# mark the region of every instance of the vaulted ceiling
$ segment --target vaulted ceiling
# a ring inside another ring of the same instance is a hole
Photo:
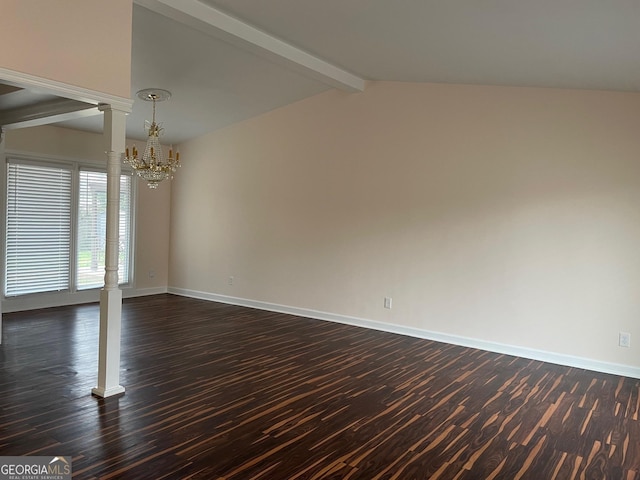
[[[158,105],[158,118],[166,129],[165,143],[177,143],[336,87],[352,93],[363,89],[366,81],[384,80],[613,90],[640,92],[640,2],[636,0],[398,0],[135,0],[133,22],[132,71],[131,97],[140,89],[152,87],[170,90],[173,98]],[[63,126],[98,131],[103,127],[100,116],[87,117],[81,105],[67,103],[60,112]],[[128,136],[144,138],[144,120],[151,117],[151,105],[136,99],[128,123]],[[0,120],[21,101],[19,92],[0,90]],[[54,106],[55,98],[41,98],[36,101],[31,102]],[[74,120],[66,120],[64,108],[78,111]]]

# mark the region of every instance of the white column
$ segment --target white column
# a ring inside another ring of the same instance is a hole
[[[107,197],[106,230],[105,283],[100,295],[100,317],[98,383],[96,387],[91,390],[93,394],[100,397],[106,397],[122,393],[126,390],[119,384],[122,299],[122,293],[118,286],[119,217],[121,161],[125,145],[126,112],[115,109],[108,105],[100,105],[100,110],[104,112],[104,135],[107,157]]]

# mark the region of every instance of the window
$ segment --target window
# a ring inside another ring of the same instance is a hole
[[[15,164],[9,164],[7,179],[6,275],[5,282],[5,292],[6,296],[40,292],[66,290],[69,286],[69,263],[71,239],[71,171],[61,168]]]
[[[79,174],[79,190],[76,269],[77,286],[78,290],[101,287],[104,283],[106,216],[106,193],[107,177],[105,172],[81,170]],[[130,213],[131,197],[131,177],[122,174],[120,184],[119,241],[119,283],[129,283],[129,250],[131,217]]]
[[[104,281],[106,214],[106,172],[70,164],[52,164],[9,158],[7,164],[7,191],[4,296],[16,296],[33,293],[82,290],[101,287]],[[132,204],[133,181],[129,175],[121,175],[119,257],[119,284],[129,283],[130,279]]]

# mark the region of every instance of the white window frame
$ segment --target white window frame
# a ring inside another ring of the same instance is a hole
[[[5,296],[5,274],[0,276],[0,285],[3,305],[17,304],[8,311],[88,302],[97,301],[99,297],[98,293],[103,287],[77,290],[77,251],[79,184],[80,170],[87,170],[106,173],[106,160],[104,164],[61,157],[25,153],[5,150],[2,167],[0,191],[2,198],[2,222],[0,228],[3,241],[2,256],[0,260],[2,271],[6,273],[6,257],[7,251],[6,242],[7,202],[7,164],[12,163],[18,163],[42,166],[69,168],[72,176],[71,245],[69,269],[69,289],[64,291],[32,293],[16,296]],[[137,183],[134,176],[131,181],[131,206],[129,227],[130,231],[129,250],[129,277],[128,282],[119,284],[120,289],[132,289],[135,284],[135,270],[134,266],[136,239]],[[133,175],[130,168],[123,166],[121,175]]]

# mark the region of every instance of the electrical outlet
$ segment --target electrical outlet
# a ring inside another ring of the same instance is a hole
[[[154,278],[156,274],[155,270],[151,269],[148,272],[149,279],[150,278]]]
[[[392,307],[392,298],[390,297],[385,297],[384,300],[384,308],[389,309],[393,308]]]
[[[622,347],[629,348],[630,346],[630,342],[631,334],[626,332],[619,332],[619,346]]]
[[[231,275],[228,279],[228,285],[233,285],[234,279],[233,275],[232,277]]]

